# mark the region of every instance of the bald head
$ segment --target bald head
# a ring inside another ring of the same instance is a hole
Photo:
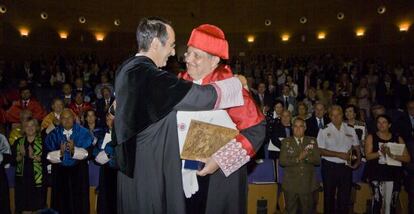
[[[64,129],[69,130],[73,127],[74,121],[74,116],[73,112],[69,109],[65,108],[62,112],[60,118],[62,125]]]

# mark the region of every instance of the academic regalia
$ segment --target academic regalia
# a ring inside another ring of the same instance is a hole
[[[96,163],[100,165],[99,180],[99,184],[97,188],[98,192],[97,211],[98,214],[113,214],[117,213],[117,175],[118,171],[115,164],[113,157],[114,153],[114,142],[112,142],[112,132],[107,131],[103,140],[98,141],[94,149],[93,153],[96,158],[100,152],[104,151],[109,161],[103,165],[97,162]]]
[[[5,214],[9,214],[10,212],[10,205],[9,190],[8,179],[5,170],[4,166],[10,162],[11,158],[11,150],[6,138],[4,135],[0,134],[0,213]]]
[[[83,214],[89,213],[89,180],[88,163],[86,159],[82,160],[76,160],[72,158],[69,151],[65,151],[61,160],[62,162],[56,164],[52,164],[52,185],[51,208],[54,209],[60,213],[69,214],[79,213]],[[82,148],[87,150],[92,148],[93,137],[88,130],[75,123],[72,128],[72,133],[70,137],[74,141],[75,147]],[[63,134],[64,130],[62,126],[58,126],[46,136],[45,147],[48,152],[60,150],[60,144],[67,142],[67,137]]]
[[[21,138],[16,141],[12,148],[13,160],[15,167],[16,165],[15,180],[15,202],[16,212],[29,211],[36,211],[46,207],[46,199],[47,193],[46,178],[47,172],[45,155],[43,152],[43,143],[41,137],[37,136],[33,142],[29,144],[26,138]],[[25,149],[25,155],[21,161],[16,161],[19,145],[23,145]],[[29,145],[31,145],[33,149],[33,154],[41,157],[41,161],[35,161],[29,157]]]
[[[43,119],[41,123],[41,130],[47,129],[50,125],[54,123],[55,118],[59,118],[61,116],[56,114],[58,113],[52,112],[50,112],[50,113],[46,115]]]
[[[87,102],[83,102],[83,103],[79,105],[74,101],[72,101],[68,106],[78,117],[82,117],[83,115],[81,114],[83,114],[90,110],[93,110],[93,106],[89,103]]]
[[[8,137],[9,143],[12,147],[13,146],[15,141],[23,136],[22,133],[22,129],[21,125],[19,126],[18,126],[14,128],[10,131],[9,138]]]
[[[0,125],[7,123],[6,122],[6,115],[5,117],[6,114],[1,105],[0,106]]]
[[[106,132],[105,128],[101,127],[97,124],[96,124],[94,129],[92,130],[91,131],[87,124],[87,123],[83,126],[90,132],[93,137],[93,144],[94,146],[97,145],[102,142],[105,136]]]
[[[198,176],[199,191],[189,199],[187,199],[187,213],[209,213],[213,214],[220,213],[247,213],[247,166],[243,165],[227,177],[221,169],[210,175],[202,177]],[[245,89],[243,92],[244,105],[238,107],[230,108],[226,110],[227,117],[230,123],[234,123],[235,128],[239,129],[240,135],[236,136],[236,140],[251,158],[263,143],[265,135],[265,120],[264,116],[257,107],[253,99]],[[220,65],[211,73],[202,79],[202,85],[229,78],[233,76],[232,72],[228,66]],[[204,111],[201,113],[197,112],[196,114],[203,114],[203,118],[211,118],[209,120],[213,121],[215,116],[214,111]],[[183,73],[183,78],[187,80],[192,80],[188,73]],[[222,120],[225,117],[220,116]]]
[[[185,213],[185,206],[181,173],[181,161],[179,155],[176,114],[176,110],[210,110],[216,108],[223,108],[223,102],[227,102],[224,88],[219,95],[216,88],[218,84],[214,86],[198,86],[186,81],[177,79],[175,75],[158,69],[155,64],[150,58],[143,56],[135,56],[123,63],[117,73],[115,87],[117,104],[115,122],[115,127],[117,139],[116,154],[116,161],[122,173],[118,173],[118,213]],[[241,92],[241,84],[240,87],[237,92]]]
[[[13,123],[19,123],[20,121],[20,114],[21,110],[26,109],[31,111],[34,118],[40,121],[46,116],[46,112],[43,108],[41,104],[37,101],[33,99],[30,99],[30,100],[25,108],[22,100],[15,101],[11,107],[7,110],[6,114],[6,118],[8,122]]]

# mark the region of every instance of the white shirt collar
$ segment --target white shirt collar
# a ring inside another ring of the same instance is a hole
[[[299,145],[299,142],[303,143],[303,141],[304,137],[299,138],[295,137],[294,138],[295,140],[298,145]]]
[[[64,129],[63,132],[63,134],[67,137],[65,138],[70,139],[70,135],[71,136],[73,132],[73,128],[69,130]]]
[[[198,85],[201,85],[203,80],[201,79],[197,80],[193,80],[193,84],[194,83]]]
[[[335,126],[332,122],[328,125],[332,127],[330,128],[332,128],[340,132],[343,132],[345,128],[345,124],[343,121],[342,123],[339,130],[335,127]]]

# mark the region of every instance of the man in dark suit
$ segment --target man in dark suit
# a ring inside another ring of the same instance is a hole
[[[306,124],[304,120],[298,118],[293,121],[293,136],[287,138],[282,141],[282,145],[280,153],[280,165],[284,167],[284,176],[282,186],[285,196],[287,213],[296,213],[299,209],[303,214],[313,213],[313,193],[319,186],[317,182],[314,167],[315,166],[320,164],[320,155],[315,138],[306,136],[304,135],[306,128]]]
[[[85,98],[84,98],[86,102],[93,102],[94,100],[94,93],[90,87],[85,86],[83,79],[80,77],[79,77],[75,79],[75,81],[74,86],[72,90],[72,95],[75,96],[77,91],[82,91],[84,94]]]
[[[282,95],[277,98],[277,99],[282,101],[284,104],[284,108],[292,113],[295,113],[296,107],[296,98],[292,96],[290,96],[290,92],[291,90],[289,85],[288,84],[284,84],[286,85],[283,85]]]
[[[107,113],[109,108],[112,104],[114,100],[114,98],[111,93],[111,90],[107,87],[103,87],[101,90],[102,98],[97,100],[96,103],[97,116],[100,124],[104,125],[106,120],[106,113]]]
[[[256,103],[260,108],[262,111],[263,112],[267,112],[269,109],[271,105],[272,99],[273,99],[270,93],[266,90],[266,86],[265,83],[262,82],[258,84],[257,93],[253,94],[253,97]]]
[[[319,130],[324,128],[330,121],[329,117],[326,115],[326,111],[325,106],[321,103],[316,103],[314,108],[315,110],[313,116],[306,120],[306,127],[307,125],[306,134],[307,136],[316,137],[317,137]]]

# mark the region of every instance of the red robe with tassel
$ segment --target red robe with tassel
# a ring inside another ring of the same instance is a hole
[[[205,178],[199,177],[199,191],[189,199],[187,201],[187,212],[208,213],[247,213],[247,167],[244,165],[233,173],[226,177],[220,169]],[[227,109],[227,112],[240,133],[235,139],[247,153],[251,157],[253,157],[264,141],[265,133],[265,124],[264,115],[262,114],[247,90],[243,90],[244,105]],[[233,74],[229,66],[223,65],[219,65],[214,71],[202,79],[202,85],[204,85],[217,81],[233,77]],[[193,81],[187,72],[179,74],[182,79]]]

